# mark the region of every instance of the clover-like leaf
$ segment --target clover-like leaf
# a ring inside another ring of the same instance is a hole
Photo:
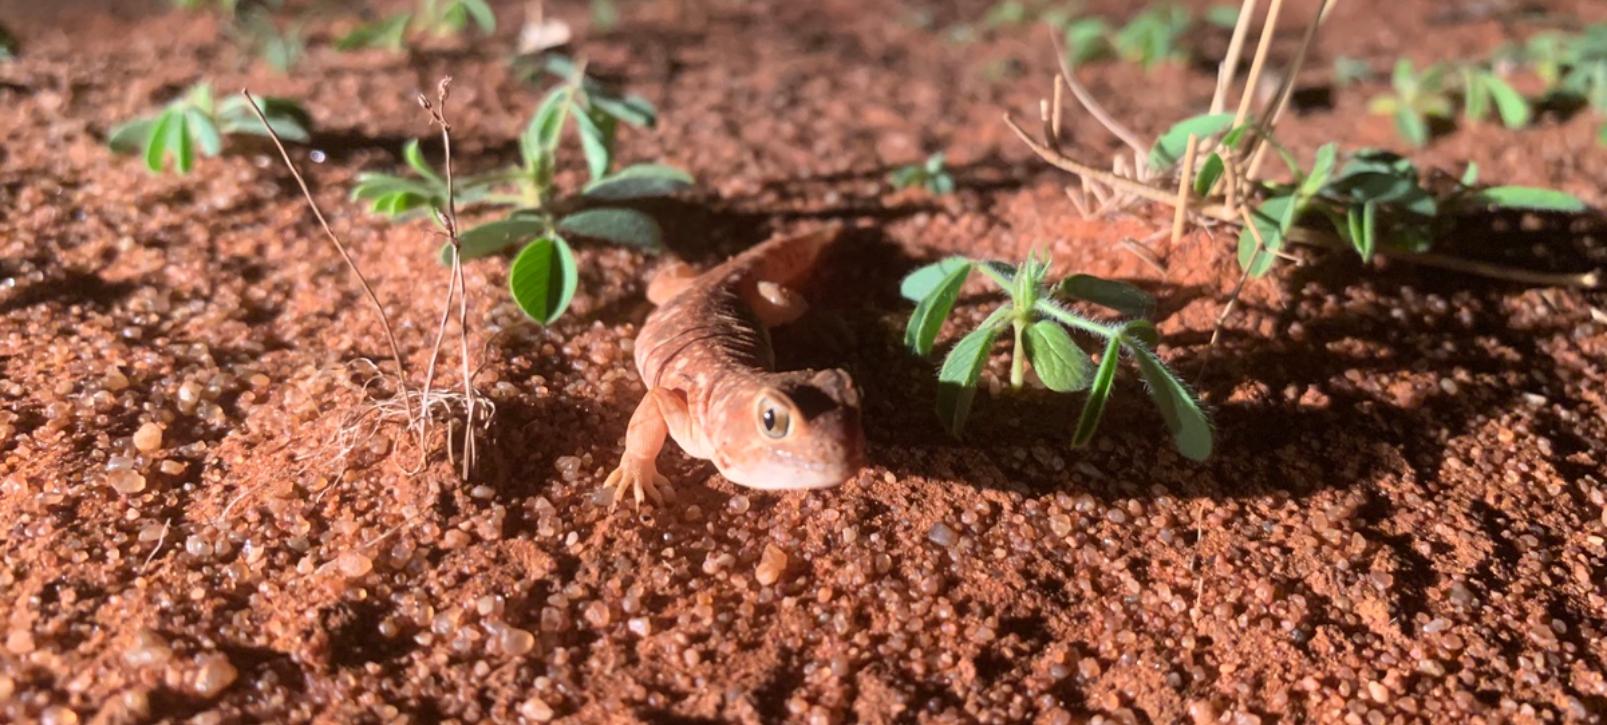
[[[578,276],[573,253],[565,240],[555,234],[539,238],[527,245],[514,260],[509,271],[509,286],[511,294],[522,311],[535,321],[547,326],[560,317],[570,304],[576,289]]]
[[[1030,324],[1025,328],[1022,342],[1027,359],[1046,387],[1057,392],[1072,392],[1088,387],[1094,368],[1091,358],[1078,346],[1065,329],[1055,322],[1041,320]]]
[[[593,208],[567,215],[558,221],[558,229],[568,235],[596,239],[616,244],[656,251],[661,247],[661,230],[656,221],[644,213],[633,209],[619,208]]]
[[[1114,310],[1124,315],[1134,317],[1144,317],[1151,313],[1155,306],[1154,297],[1131,285],[1086,274],[1074,274],[1062,280],[1057,289],[1057,294],[1068,298],[1086,301]]]
[[[960,290],[973,267],[973,263],[965,262],[951,268],[928,292],[917,305],[908,322],[905,337],[906,348],[916,355],[924,357],[930,353],[944,321],[952,311]]]
[[[468,261],[496,254],[547,232],[549,227],[543,218],[515,217],[486,223],[461,232],[458,237],[460,247],[459,254],[462,261]],[[450,264],[452,253],[451,244],[443,244],[440,257],[442,264]]]
[[[1204,114],[1177,122],[1158,138],[1150,152],[1148,162],[1151,169],[1158,171],[1170,168],[1179,162],[1186,150],[1188,139],[1192,134],[1201,140],[1231,127],[1235,117],[1234,113]]]
[[[1129,342],[1127,348],[1137,361],[1140,372],[1146,381],[1149,392],[1173,436],[1178,450],[1190,460],[1202,461],[1210,456],[1212,449],[1212,433],[1209,422],[1192,393],[1146,345]]]
[[[1575,213],[1586,211],[1587,205],[1578,198],[1564,192],[1540,188],[1519,186],[1500,186],[1480,190],[1469,197],[1470,202],[1498,208],[1513,208],[1540,211]]]
[[[972,263],[966,257],[954,256],[919,267],[906,275],[900,283],[900,294],[904,299],[918,303],[923,299],[952,271],[959,266]]]
[[[1072,440],[1073,447],[1080,447],[1086,444],[1097,430],[1113,386],[1121,348],[1121,340],[1119,336],[1113,336],[1109,341],[1088,390],[1088,396],[1084,403]]]
[[[583,197],[595,200],[622,200],[665,196],[690,188],[694,182],[693,177],[683,170],[661,164],[634,164],[613,174],[590,182],[582,190]]]
[[[991,318],[988,322],[964,336],[949,353],[939,371],[939,386],[936,403],[939,415],[949,433],[958,437],[963,429],[975,395],[977,383],[990,355],[991,349],[1000,331],[1000,324]]]

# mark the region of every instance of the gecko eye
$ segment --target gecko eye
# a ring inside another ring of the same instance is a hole
[[[789,412],[784,408],[773,406],[765,406],[762,410],[760,421],[762,432],[768,437],[775,439],[780,439],[785,437],[789,434],[791,426],[791,417]]]
[[[792,411],[781,396],[772,391],[767,391],[766,395],[759,395],[759,431],[772,439],[783,439],[792,433]]]

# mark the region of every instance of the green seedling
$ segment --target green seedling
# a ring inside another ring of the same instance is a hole
[[[1527,126],[1532,118],[1532,110],[1529,102],[1491,69],[1481,66],[1466,66],[1460,70],[1464,108],[1464,117],[1471,121],[1484,121],[1494,111],[1506,127],[1515,129]]]
[[[224,137],[235,135],[267,136],[243,97],[232,96],[215,103],[209,84],[200,82],[157,114],[136,119],[117,126],[108,135],[108,144],[113,151],[121,153],[140,153],[151,172],[161,172],[170,156],[177,173],[187,173],[193,168],[196,153],[211,157],[221,153]],[[263,110],[271,127],[283,140],[303,142],[309,140],[310,119],[306,111],[292,99],[270,97],[262,99]]]
[[[889,184],[898,189],[903,189],[915,187],[922,187],[935,196],[952,194],[956,187],[955,182],[946,167],[945,153],[939,152],[933,154],[922,163],[903,166],[891,172],[888,177]]]
[[[496,16],[486,0],[418,0],[412,11],[393,14],[358,27],[336,41],[335,46],[339,51],[376,48],[399,52],[406,49],[408,43],[427,37],[442,38],[460,36],[468,30],[471,22],[486,36],[496,31]]]
[[[973,271],[979,271],[1008,295],[1009,301],[995,309],[980,326],[964,335],[949,351],[939,369],[938,413],[948,431],[958,438],[965,426],[982,373],[996,341],[1009,330],[1012,334],[1010,385],[1017,390],[1025,384],[1027,363],[1046,387],[1056,392],[1088,392],[1071,440],[1072,446],[1084,446],[1096,431],[1113,389],[1115,375],[1123,353],[1133,359],[1181,454],[1193,460],[1205,460],[1212,451],[1212,430],[1196,396],[1154,353],[1159,337],[1154,325],[1143,319],[1155,306],[1148,294],[1128,285],[1085,275],[1072,275],[1053,285],[1046,284],[1048,263],[1031,254],[1020,266],[955,257],[919,268],[904,278],[900,294],[917,304],[906,329],[905,344],[911,353],[924,357],[932,352],[938,332],[953,310],[963,285]],[[1123,323],[1100,322],[1071,311],[1067,302],[1086,301],[1134,319]],[[1097,366],[1067,330],[1103,339],[1103,353]]]
[[[1114,54],[1110,39],[1110,28],[1102,18],[1090,17],[1069,21],[1064,27],[1064,38],[1066,58],[1068,66],[1073,68],[1091,62],[1109,57]]]
[[[261,7],[252,7],[241,12],[225,32],[242,52],[260,58],[273,70],[280,73],[288,73],[302,60],[306,51],[306,41],[303,30],[304,21],[298,20],[281,27],[269,11]]]
[[[1117,55],[1126,61],[1138,64],[1147,71],[1163,63],[1186,60],[1187,54],[1181,46],[1180,41],[1191,25],[1192,19],[1188,10],[1180,6],[1163,4],[1146,8],[1111,38],[1111,43]]]
[[[1344,87],[1373,80],[1374,74],[1372,67],[1366,61],[1346,56],[1339,56],[1333,60],[1333,69],[1334,85]]]
[[[1434,64],[1419,74],[1409,59],[1398,60],[1391,77],[1393,92],[1375,97],[1368,104],[1371,113],[1393,116],[1399,135],[1415,146],[1425,146],[1431,137],[1430,119],[1451,119],[1454,105],[1450,94],[1445,87],[1445,78],[1450,67],[1443,64]]]
[[[510,291],[524,313],[546,325],[561,317],[573,295],[577,277],[570,238],[592,239],[656,252],[661,247],[661,229],[649,215],[618,203],[669,195],[690,187],[693,178],[682,170],[655,164],[639,164],[612,171],[618,123],[647,128],[656,123],[656,110],[645,100],[605,86],[563,57],[550,57],[545,68],[564,79],[547,93],[520,137],[521,164],[515,168],[480,175],[456,176],[452,189],[458,208],[510,208],[505,217],[461,231],[457,250],[462,261],[485,257],[523,245],[509,272]],[[352,195],[355,199],[368,202],[375,213],[397,217],[445,207],[448,195],[447,181],[425,162],[416,140],[404,147],[404,157],[414,176],[362,173]],[[592,180],[577,192],[562,194],[555,181],[561,142],[568,126],[573,125]],[[451,263],[454,247],[448,244],[441,249],[442,263]]]

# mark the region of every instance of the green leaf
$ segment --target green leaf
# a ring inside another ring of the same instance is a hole
[[[1490,73],[1485,81],[1504,125],[1508,128],[1515,129],[1527,126],[1533,116],[1530,105],[1526,99],[1502,79]]]
[[[167,152],[167,146],[170,142],[172,127],[183,117],[178,113],[170,110],[162,112],[157,119],[145,148],[145,162],[148,169],[153,172],[160,173],[164,168],[163,160]]]
[[[905,341],[906,348],[916,355],[924,357],[929,354],[944,321],[952,310],[961,288],[974,265],[968,261],[951,268],[937,284],[933,285],[912,313],[906,328]]]
[[[168,150],[173,154],[176,161],[176,171],[181,174],[186,174],[192,170],[194,165],[194,153],[192,137],[189,132],[189,125],[187,117],[180,113],[175,113],[174,123],[168,129],[169,136],[167,142]]]
[[[1212,5],[1205,11],[1205,19],[1208,24],[1225,29],[1233,29],[1238,21],[1240,8],[1236,5]]]
[[[963,257],[955,256],[917,268],[904,277],[900,286],[900,295],[907,300],[918,303],[925,298],[956,268],[973,263]]]
[[[1128,316],[1143,317],[1153,311],[1156,302],[1150,295],[1130,285],[1085,274],[1076,274],[1066,278],[1058,285],[1057,294],[1065,297],[1086,301],[1106,307]]]
[[[949,433],[958,437],[963,429],[975,395],[977,383],[990,355],[991,349],[999,333],[1000,325],[987,323],[964,336],[949,353],[939,371],[939,389],[937,395],[937,411]]]
[[[190,108],[185,111],[189,129],[197,146],[203,155],[210,157],[217,156],[222,151],[222,139],[217,127],[211,118],[197,108]]]
[[[1191,391],[1180,381],[1150,349],[1142,344],[1130,343],[1126,347],[1136,358],[1139,369],[1147,384],[1152,399],[1160,411],[1180,453],[1191,460],[1202,461],[1210,456],[1212,449],[1212,432],[1208,421]]]
[[[612,154],[614,121],[613,117],[603,116],[601,120],[593,117],[593,113],[577,108],[573,114],[579,134],[583,151],[586,158],[590,175],[594,181],[606,176],[610,167]]]
[[[1479,168],[1476,162],[1470,161],[1463,175],[1459,181],[1460,185],[1464,187],[1471,187],[1476,184],[1479,177]]]
[[[661,229],[653,218],[638,210],[622,208],[593,208],[567,215],[558,221],[558,229],[569,235],[596,239],[616,244],[657,251],[661,248]]]
[[[515,217],[491,222],[468,229],[459,234],[460,256],[464,262],[497,254],[547,232],[546,220]],[[442,264],[450,264],[452,253],[451,244],[443,244],[440,256]]]
[[[1248,227],[1241,231],[1238,250],[1238,257],[1241,267],[1248,270],[1252,277],[1261,277],[1267,273],[1277,258],[1276,253],[1283,248],[1284,234],[1287,227],[1284,220],[1290,218],[1295,206],[1294,199],[1289,196],[1277,196],[1268,199],[1251,212],[1251,216],[1256,230],[1260,232],[1262,242],[1265,248],[1258,244],[1254,234]]]
[[[117,153],[129,154],[142,152],[150,144],[162,116],[141,117],[114,127],[108,134],[107,142],[110,149]]]
[[[1489,74],[1472,68],[1465,68],[1462,73],[1463,78],[1464,116],[1470,120],[1479,121],[1486,117],[1490,110],[1491,98],[1490,89],[1485,81]]]
[[[515,259],[509,270],[509,289],[515,301],[527,316],[544,325],[549,325],[561,316],[570,304],[576,289],[578,277],[575,261],[569,246],[560,236],[542,236],[525,247]]]
[[[1188,138],[1191,134],[1202,139],[1228,129],[1232,125],[1235,113],[1221,113],[1197,116],[1183,120],[1174,125],[1159,137],[1150,151],[1148,162],[1151,169],[1157,171],[1165,170],[1177,164],[1186,150]]]
[[[336,41],[335,48],[341,51],[349,51],[364,48],[382,48],[394,50],[401,50],[404,44],[406,30],[412,19],[412,14],[403,12],[357,27]]]
[[[1316,154],[1312,169],[1301,181],[1298,193],[1301,198],[1309,198],[1318,194],[1322,188],[1328,184],[1334,170],[1337,156],[1337,143],[1328,143],[1319,148]]]
[[[977,266],[979,270],[1002,289],[1008,292],[1014,288],[1017,267],[1007,263],[995,261],[984,261]]]
[[[1153,323],[1143,320],[1136,320],[1123,325],[1123,333],[1151,348],[1158,346],[1160,338],[1159,332]]]
[[[496,31],[496,20],[495,15],[488,3],[483,0],[458,0],[458,6],[464,9],[484,34],[489,35]]]
[[[433,184],[445,187],[445,180],[436,173],[423,156],[419,140],[411,139],[403,146],[403,157],[408,166],[417,174]]]
[[[689,188],[693,183],[693,177],[685,171],[669,166],[654,164],[637,164],[625,168],[609,176],[592,181],[584,187],[582,193],[585,198],[596,200],[621,200],[665,196]]]
[[[1424,117],[1415,109],[1402,107],[1395,110],[1394,118],[1398,133],[1412,145],[1420,147],[1426,145],[1430,137],[1430,130]]]
[[[1548,189],[1519,186],[1501,186],[1483,189],[1470,196],[1469,202],[1499,208],[1515,208],[1542,211],[1576,213],[1585,211],[1587,207],[1581,200],[1567,193]]]
[[[296,101],[287,98],[270,96],[257,99],[270,128],[283,140],[289,142],[306,142],[310,140],[311,116]],[[216,116],[220,133],[224,135],[245,134],[264,136],[268,135],[261,122],[252,111],[248,100],[242,95],[231,95],[218,104]]]
[[[651,128],[656,126],[657,113],[654,105],[639,96],[631,95],[618,97],[604,93],[591,92],[590,103],[605,114],[638,128]]]
[[[1069,23],[1066,27],[1064,37],[1068,65],[1073,68],[1108,55],[1110,48],[1107,39],[1109,28],[1101,18],[1084,18]]]
[[[1201,166],[1196,177],[1194,188],[1195,194],[1202,197],[1207,196],[1225,171],[1225,162],[1218,152],[1212,152]]]
[[[1353,206],[1347,210],[1347,217],[1350,241],[1365,264],[1371,261],[1376,248],[1377,223],[1376,219],[1378,202],[1369,200],[1359,207]]]
[[[547,95],[531,119],[520,138],[521,153],[528,169],[550,169],[566,116],[571,91],[566,87],[557,87]]]
[[[1057,392],[1070,392],[1084,389],[1089,385],[1094,366],[1090,357],[1072,339],[1064,328],[1052,321],[1038,321],[1028,325],[1024,331],[1023,346],[1029,362],[1046,387]]]
[[[1115,336],[1109,340],[1088,392],[1072,441],[1073,447],[1080,447],[1086,444],[1097,430],[1112,389],[1120,355],[1121,337]]]

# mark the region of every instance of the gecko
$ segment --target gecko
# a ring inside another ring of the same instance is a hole
[[[615,503],[630,489],[639,508],[645,495],[661,503],[658,487],[668,482],[655,463],[668,436],[691,457],[710,460],[725,478],[744,487],[767,490],[819,489],[839,485],[860,471],[864,450],[860,394],[848,373],[840,369],[777,371],[768,330],[798,320],[809,307],[797,289],[839,233],[836,226],[799,236],[776,238],[758,245],[701,274],[682,261],[668,266],[648,283],[647,298],[655,305],[635,339],[634,362],[648,390],[629,420],[621,462],[605,481]]]

